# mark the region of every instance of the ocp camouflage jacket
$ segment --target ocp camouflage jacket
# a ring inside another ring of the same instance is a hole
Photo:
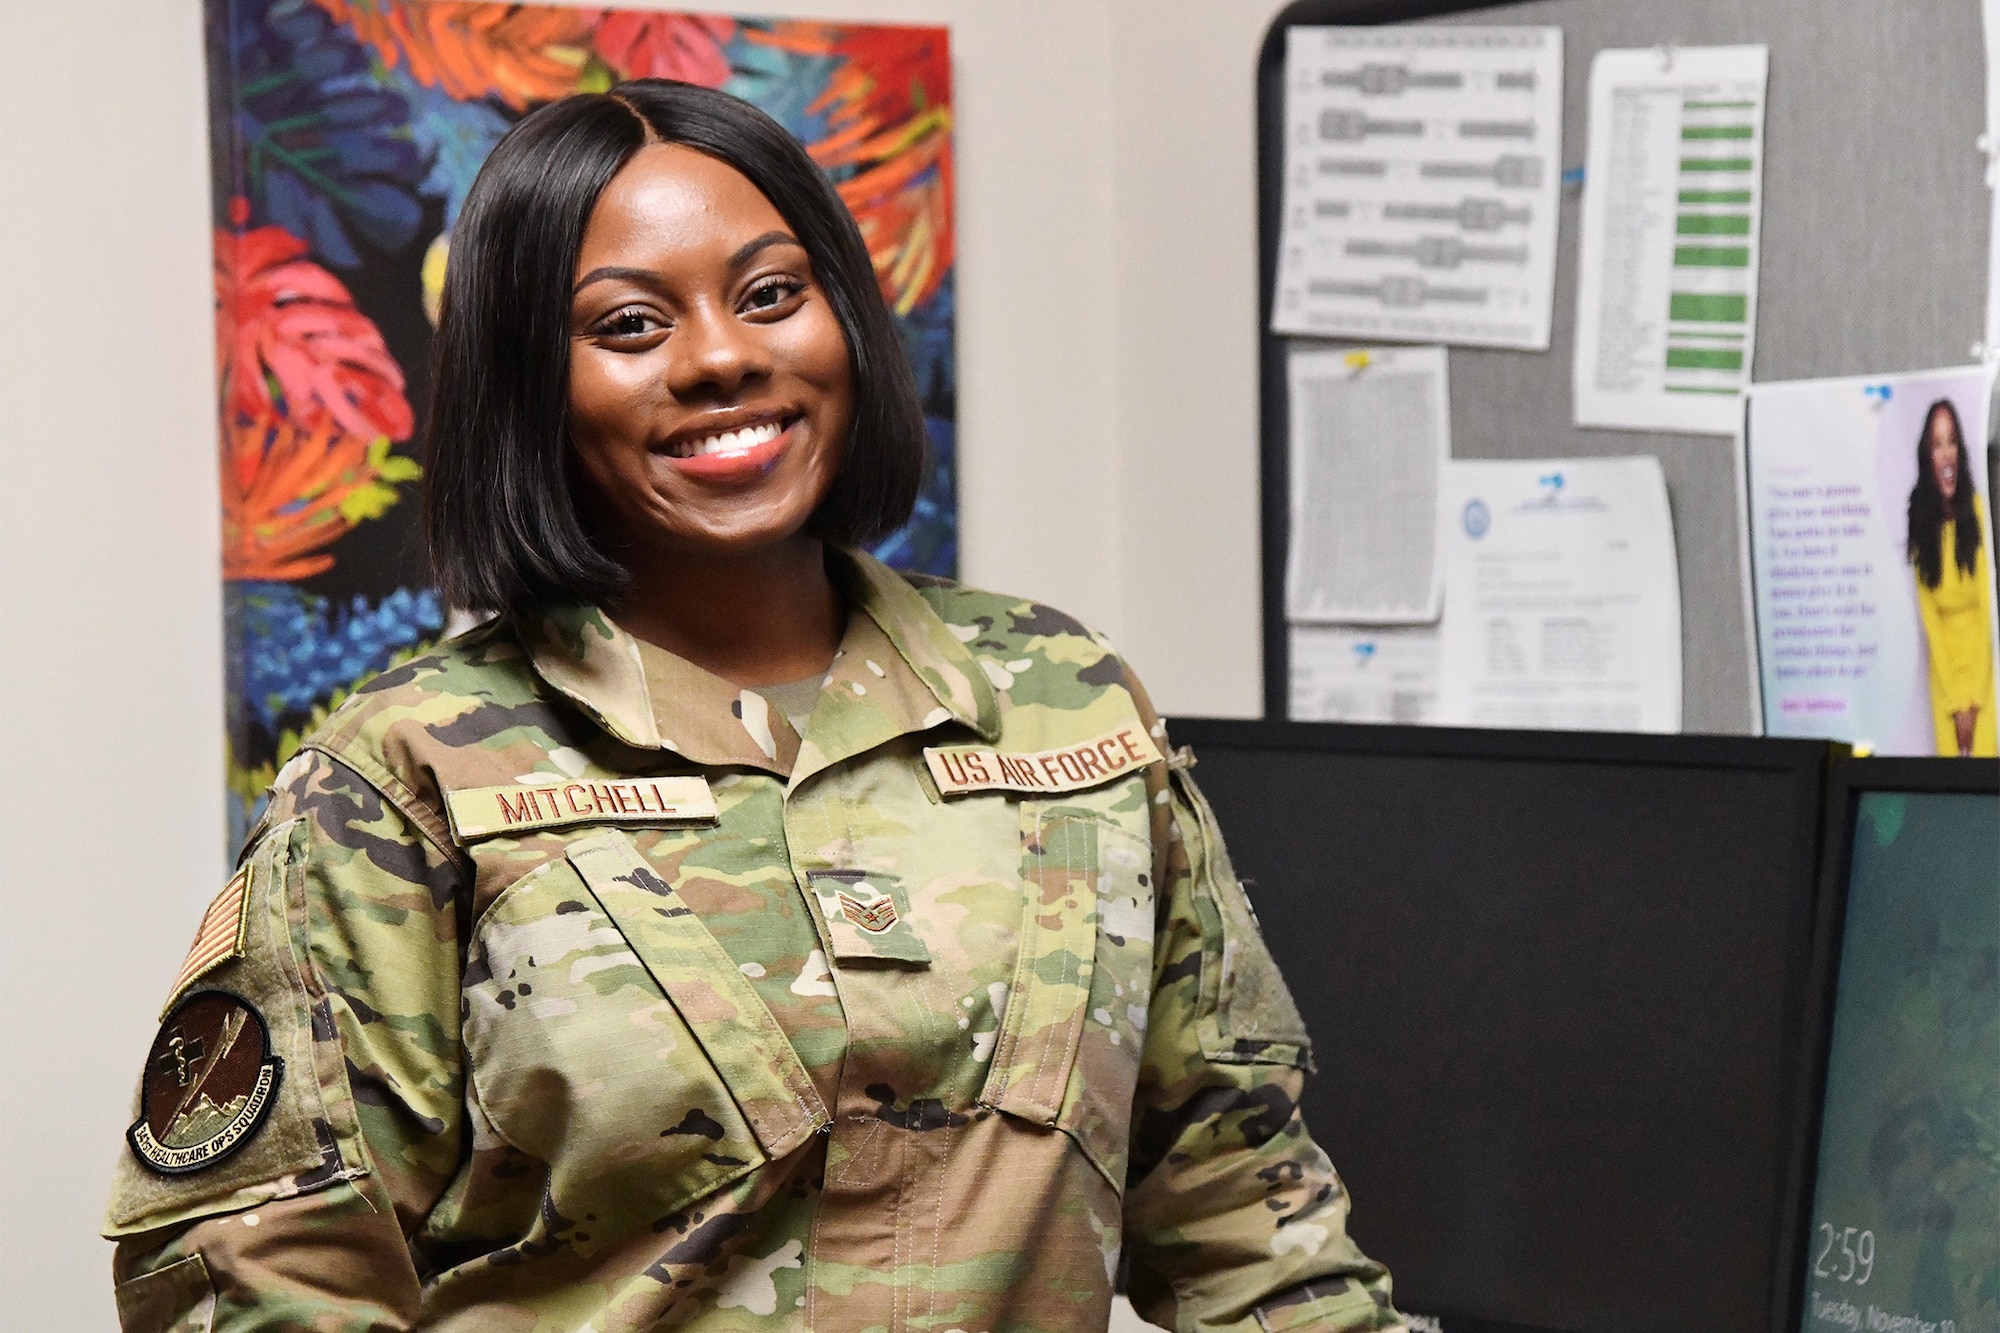
[[[851,623],[802,736],[751,693],[633,638],[587,607],[553,612],[526,633],[496,623],[373,680],[280,773],[264,820],[174,989],[108,1215],[125,1329],[502,1330],[813,1330],[817,1333],[1103,1329],[1122,1247],[1141,1314],[1182,1330],[1399,1329],[1386,1274],[1349,1241],[1343,1188],[1296,1113],[1308,1038],[1231,872],[1208,810],[1136,683],[1098,635],[1048,607],[892,572],[863,555],[838,557]],[[199,1098],[198,1015],[234,1014],[242,1093],[219,1107]],[[160,1108],[201,1100],[199,1126]],[[244,1009],[261,1018],[268,1049],[258,1056]]]

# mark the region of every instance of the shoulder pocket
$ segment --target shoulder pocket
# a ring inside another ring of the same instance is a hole
[[[365,1175],[344,1063],[328,1024],[322,1041],[315,1033],[314,1008],[324,992],[306,949],[304,886],[309,824],[298,818],[273,827],[245,860],[240,917],[218,935],[206,920],[189,963],[200,962],[205,949],[222,955],[177,988],[193,996],[211,987],[260,1020],[274,1068],[270,1110],[255,1121],[208,1138],[209,1164],[171,1165],[169,1171],[146,1165],[130,1146],[120,1158],[104,1234],[113,1238],[290,1197]],[[227,1053],[260,1037],[255,1024],[238,1019],[233,1041],[191,1031],[183,1036],[163,1028],[140,1082],[164,1089],[185,1086],[196,1103],[184,1113],[194,1128],[211,1109],[200,1102],[208,1064],[219,1065]],[[227,1100],[211,1111],[221,1124],[234,1108]],[[147,1113],[147,1097],[135,1098],[135,1115]],[[174,1059],[171,1071],[153,1068],[157,1060]],[[170,1143],[175,1139],[164,1116],[161,1127]]]
[[[466,1044],[481,1105],[497,1132],[516,1148],[545,1162],[561,1162],[567,1188],[593,1177],[615,1178],[633,1208],[663,1216],[805,1143],[829,1118],[800,1061],[771,1012],[699,919],[624,833],[614,831],[573,841],[564,861],[551,862],[501,893],[476,926],[467,978]]]
[[[1311,1045],[1303,1019],[1262,936],[1247,894],[1234,872],[1211,807],[1185,770],[1176,770],[1170,777],[1189,817],[1180,821],[1192,878],[1192,897],[1202,928],[1201,988],[1199,1037],[1205,1057],[1222,1063],[1281,1064],[1312,1069]]]

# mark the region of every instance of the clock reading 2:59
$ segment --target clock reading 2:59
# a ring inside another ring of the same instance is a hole
[[[1815,1276],[1861,1285],[1867,1283],[1872,1273],[1875,1257],[1875,1237],[1872,1231],[1849,1227],[1838,1229],[1827,1223],[1820,1223],[1818,1229],[1824,1242],[1814,1263]]]

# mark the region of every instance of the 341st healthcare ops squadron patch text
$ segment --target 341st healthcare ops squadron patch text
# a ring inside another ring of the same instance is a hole
[[[241,997],[221,990],[201,990],[187,996],[169,1011],[150,1050],[142,1083],[140,1117],[128,1131],[127,1139],[137,1159],[156,1172],[169,1175],[189,1174],[212,1166],[249,1142],[273,1105],[284,1062],[271,1054],[267,1026],[258,1011]]]

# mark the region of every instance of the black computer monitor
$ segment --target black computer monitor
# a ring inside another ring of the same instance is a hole
[[[2000,765],[1991,760],[1856,760],[1837,769],[1830,798],[1827,911],[1820,941],[1821,985],[1832,1001],[1817,1053],[1813,1172],[1801,1252],[1799,1328],[1810,1333],[1996,1333],[2000,1328]]]
[[[1449,1333],[1770,1333],[1788,1318],[1806,1151],[1799,1120],[1825,778],[1835,748],[1821,742],[1180,720],[1169,724],[1174,742],[1190,744],[1234,861],[1316,1041],[1318,1074],[1307,1082],[1303,1112],[1351,1188],[1355,1237],[1392,1269],[1398,1306]]]

